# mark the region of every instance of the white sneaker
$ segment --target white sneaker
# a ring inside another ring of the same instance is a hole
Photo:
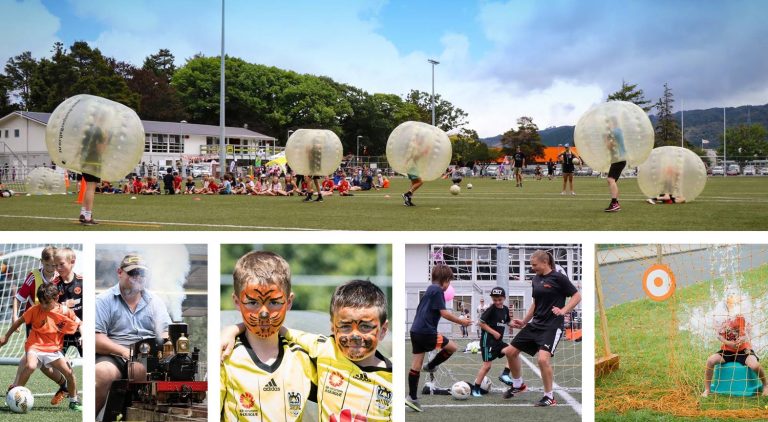
[[[574,191],[572,191],[571,194],[573,196],[575,196],[576,195]]]
[[[567,192],[563,191],[562,190],[561,195],[566,195],[566,193]]]

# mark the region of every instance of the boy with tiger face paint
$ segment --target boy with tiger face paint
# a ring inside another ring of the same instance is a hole
[[[250,252],[237,261],[233,275],[234,283],[233,301],[241,313],[245,330],[237,339],[233,353],[222,360],[221,371],[221,420],[231,421],[254,420],[267,421],[282,420],[301,421],[307,400],[316,401],[317,387],[317,376],[316,367],[306,350],[280,335],[280,329],[293,300],[290,280],[291,274],[288,264],[282,257],[270,252]]]

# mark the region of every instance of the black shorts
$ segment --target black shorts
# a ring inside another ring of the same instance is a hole
[[[499,358],[505,357],[502,351],[503,349],[509,346],[507,343],[499,341],[494,344],[487,346],[481,347],[482,358],[483,362],[489,362]]]
[[[112,364],[120,371],[122,379],[128,379],[128,362],[118,356],[110,355],[96,354],[96,364],[103,362],[108,362]]]
[[[84,172],[81,176],[81,178],[85,180],[87,182],[91,182],[100,183],[101,181],[102,180],[98,177],[85,173]]]
[[[565,165],[564,167],[563,165],[562,173],[565,174],[570,174],[574,173],[575,167],[574,165]]]
[[[626,166],[626,161],[620,161],[622,162],[612,163],[609,169],[608,176],[608,178],[611,178],[615,180],[619,180],[620,177],[622,172]]]
[[[755,353],[752,349],[747,349],[740,352],[734,352],[722,350],[718,350],[716,353],[721,355],[725,363],[736,362],[746,366],[746,360],[750,355],[755,357],[759,363],[759,359]]]
[[[418,354],[425,353],[437,349],[441,349],[447,345],[449,341],[448,337],[443,337],[440,333],[424,335],[426,334],[419,334],[411,332],[412,354]]]
[[[529,324],[524,327],[514,338],[511,343],[512,346],[532,356],[534,356],[539,350],[543,350],[547,351],[554,356],[558,344],[562,336],[563,332],[560,327],[546,328],[540,328],[534,327]]]

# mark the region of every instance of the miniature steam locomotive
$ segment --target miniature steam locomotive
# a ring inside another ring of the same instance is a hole
[[[168,328],[168,338],[164,340],[161,351],[156,338],[141,340],[133,345],[131,359],[127,364],[129,368],[133,365],[140,364],[146,369],[146,379],[121,379],[113,382],[108,396],[103,421],[116,421],[119,415],[124,415],[127,407],[136,402],[155,405],[165,405],[182,406],[202,402],[205,398],[207,390],[207,381],[200,381],[199,360],[200,349],[196,347],[190,351],[189,340],[186,336],[188,332],[188,325],[184,323],[171,323]]]

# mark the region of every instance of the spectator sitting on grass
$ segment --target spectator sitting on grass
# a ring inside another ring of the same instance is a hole
[[[181,190],[182,178],[179,174],[178,172],[173,172],[174,179],[173,180],[173,187],[175,194],[182,194]]]
[[[245,184],[245,193],[248,195],[257,195],[258,193],[257,187],[255,182],[254,181],[254,176],[252,175],[247,175],[247,180]]]
[[[285,191],[287,196],[292,196],[295,194],[299,193],[299,191],[295,183],[291,174],[290,173],[285,175]]]
[[[192,176],[188,176],[186,181],[184,194],[192,194],[196,193],[195,184],[194,180]]]
[[[283,188],[278,175],[274,173],[271,179],[270,190],[275,196],[288,196],[287,192]]]
[[[349,181],[345,179],[347,178],[342,178],[337,188],[340,196],[353,196],[353,195],[350,191],[350,186]]]
[[[321,192],[320,192],[322,196],[327,196],[332,195],[334,190],[336,186],[334,182],[329,176],[325,176],[321,186]]]
[[[232,175],[230,174],[225,174],[222,178],[222,185],[218,188],[218,193],[222,195],[230,195],[233,193],[232,190],[232,185],[231,181],[232,179]]]

